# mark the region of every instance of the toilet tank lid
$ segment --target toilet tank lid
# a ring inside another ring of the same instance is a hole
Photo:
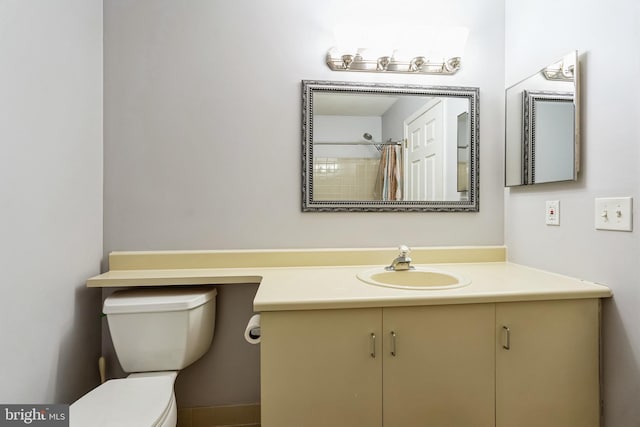
[[[131,289],[116,291],[105,299],[103,309],[104,314],[121,314],[158,312],[181,311],[193,309],[206,303],[214,299],[217,294],[216,288],[205,286],[192,287],[180,286],[175,286],[173,287],[145,288]]]

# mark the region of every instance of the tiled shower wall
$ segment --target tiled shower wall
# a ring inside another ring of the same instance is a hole
[[[314,159],[314,200],[375,200],[374,188],[379,165],[379,159],[371,158],[337,158],[326,157]]]

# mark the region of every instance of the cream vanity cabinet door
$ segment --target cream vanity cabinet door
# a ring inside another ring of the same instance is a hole
[[[263,312],[261,316],[261,411],[262,427],[353,427],[357,426],[378,427],[382,426],[382,356],[381,351],[382,309],[378,308],[360,309]]]
[[[496,350],[496,427],[598,427],[599,421],[599,299],[594,299],[502,303],[496,304],[497,343]]]
[[[495,304],[463,304],[459,305],[383,308],[384,342],[383,389],[383,426],[388,427],[421,427],[425,426],[468,427],[490,427],[494,425],[495,335]],[[521,427],[515,423],[509,427]]]

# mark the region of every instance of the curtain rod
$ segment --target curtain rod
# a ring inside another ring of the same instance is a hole
[[[386,142],[377,143],[373,142],[313,142],[314,145],[367,145],[371,146],[394,145],[401,145],[401,141],[390,141]]]

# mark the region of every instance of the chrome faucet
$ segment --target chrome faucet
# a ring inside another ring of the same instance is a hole
[[[400,245],[399,248],[399,255],[393,261],[390,266],[385,267],[385,270],[390,271],[405,271],[410,270],[415,268],[409,264],[413,260],[408,256],[410,249],[405,245]]]

